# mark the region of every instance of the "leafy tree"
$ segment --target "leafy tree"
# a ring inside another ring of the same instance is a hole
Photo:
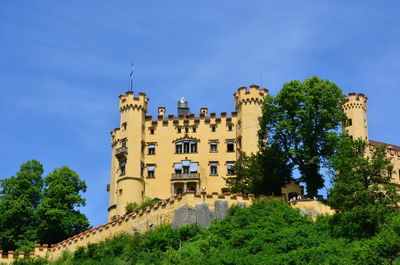
[[[37,225],[36,220],[37,209],[40,202],[43,183],[42,181],[43,167],[37,160],[30,160],[20,166],[20,170],[16,175],[8,179],[4,179],[0,181],[0,248],[5,251],[12,250],[26,246],[32,246],[37,238]]]
[[[74,208],[81,206],[85,206],[85,199],[79,194],[86,191],[86,183],[80,179],[77,173],[66,166],[54,169],[51,173],[44,178],[44,186],[43,199],[38,209],[38,214],[40,218],[39,229],[39,240],[43,243],[54,243],[62,241],[64,239],[86,230],[89,228],[89,222],[85,215]]]
[[[333,156],[331,164],[333,169],[333,185],[329,199],[329,203],[337,211],[332,220],[334,230],[337,234],[353,238],[365,237],[375,235],[378,231],[380,226],[394,213],[399,213],[400,193],[400,189],[391,179],[393,168],[391,160],[387,155],[384,144],[371,151],[368,150],[368,143],[360,139],[354,141],[345,135],[341,141],[337,153]]]
[[[333,83],[327,80],[322,80],[315,76],[302,82],[295,80],[285,83],[279,94],[275,97],[267,96],[264,103],[260,120],[260,129],[259,134],[261,147],[266,142],[280,146],[293,164],[299,169],[301,176],[301,180],[306,183],[308,194],[314,196],[318,194],[318,189],[322,188],[324,182],[320,170],[327,158],[332,155],[336,145],[337,140],[337,136],[336,132],[345,116],[341,109],[341,104],[345,99],[340,88]]]
[[[229,190],[236,193],[240,192],[244,194],[254,193],[255,189],[255,185],[260,182],[260,180],[262,177],[261,167],[259,163],[260,162],[257,156],[253,155],[249,156],[242,152],[239,154],[239,158],[236,162],[233,168],[233,172],[234,176],[229,177],[225,178],[226,183]]]

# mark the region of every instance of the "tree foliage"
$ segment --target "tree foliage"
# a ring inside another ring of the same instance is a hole
[[[76,207],[85,206],[85,199],[79,194],[86,191],[86,186],[85,182],[81,180],[76,172],[65,166],[62,167],[54,169],[51,173],[44,178],[44,188],[42,201],[38,209],[39,223],[39,238],[41,242],[54,243],[60,242],[64,239],[86,230],[90,227],[89,222],[85,215],[76,210]]]
[[[0,180],[0,248],[4,250],[13,250],[34,243],[37,239],[37,209],[41,200],[43,166],[37,160],[31,160],[21,165],[20,170],[16,175],[10,178]]]
[[[43,179],[43,166],[37,160],[30,160],[20,166],[20,171],[14,176],[4,179],[0,181],[0,248],[4,251],[12,250],[31,251],[33,247],[34,243],[55,243],[75,234],[86,230],[89,226],[88,220],[85,216],[75,209],[75,207],[84,205],[85,201],[79,193],[86,191],[86,186],[76,173],[67,167],[63,167],[55,170]]]
[[[301,175],[301,180],[306,183],[308,194],[312,196],[317,195],[319,189],[323,187],[323,178],[320,172],[321,167],[328,157],[333,154],[337,137],[336,132],[345,116],[341,109],[341,103],[344,102],[344,96],[340,88],[333,83],[327,80],[321,80],[315,76],[302,82],[295,80],[285,83],[279,94],[275,97],[267,96],[263,106],[259,133],[261,146],[266,142],[272,145],[276,144],[281,147],[283,152],[288,155],[290,162],[298,168]]]
[[[392,213],[399,213],[400,194],[400,190],[398,186],[392,182],[392,175],[393,167],[391,159],[387,156],[386,147],[382,145],[371,151],[367,148],[369,143],[359,139],[353,140],[345,135],[340,142],[337,154],[333,156],[331,163],[333,170],[333,185],[329,199],[329,203],[337,212],[332,220],[336,225],[333,227],[338,234],[354,238],[370,236],[376,234],[380,227]]]

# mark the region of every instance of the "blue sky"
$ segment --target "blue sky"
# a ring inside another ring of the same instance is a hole
[[[303,80],[314,75],[337,83],[346,93],[350,91],[365,93],[369,98],[368,104],[369,134],[372,139],[400,145],[399,133],[400,33],[400,3],[396,1],[310,1],[306,0],[252,1],[195,1],[191,0],[161,1],[74,1],[26,1],[15,0],[0,2],[0,109],[1,113],[0,154],[0,177],[11,177],[26,160],[35,158],[45,165],[46,173],[56,167],[67,165],[78,172],[88,185],[87,206],[82,210],[89,218],[92,225],[99,225],[106,221],[108,198],[105,188],[108,183],[111,158],[109,132],[118,125],[118,96],[128,88],[130,64],[133,60],[136,66],[135,92],[145,92],[150,98],[149,114],[155,115],[158,106],[166,106],[168,114],[175,113],[176,101],[182,96],[188,99],[193,112],[198,113],[200,107],[207,106],[211,112],[234,111],[232,93],[239,87],[259,83],[262,72],[262,84],[275,96],[284,82],[295,79]]]

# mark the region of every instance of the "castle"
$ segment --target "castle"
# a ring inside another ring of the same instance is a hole
[[[108,220],[126,214],[125,206],[132,201],[140,205],[145,197],[156,198],[167,198],[186,191],[194,191],[197,195],[201,190],[216,191],[220,192],[226,187],[224,178],[232,175],[232,168],[241,150],[247,154],[256,153],[258,149],[258,140],[257,133],[259,128],[258,119],[261,115],[261,110],[264,99],[268,93],[268,89],[261,89],[258,85],[253,85],[248,88],[244,87],[239,88],[234,94],[234,101],[235,111],[228,114],[224,112],[217,116],[216,113],[208,113],[208,108],[201,108],[198,116],[190,112],[189,103],[183,98],[177,102],[177,115],[166,115],[165,107],[158,107],[158,115],[154,120],[152,116],[146,116],[149,100],[144,93],[139,93],[135,98],[133,92],[127,92],[120,96],[120,128],[114,129],[111,133],[112,159],[110,184],[106,187],[109,194]],[[367,97],[362,94],[350,93],[343,107],[348,119],[342,129],[352,137],[368,140],[371,148],[385,143],[374,141],[368,139],[367,115]],[[389,155],[393,157],[394,168],[393,181],[400,184],[400,146],[385,144]],[[299,194],[303,193],[301,187],[291,183],[291,187],[284,187],[283,193],[294,191]]]

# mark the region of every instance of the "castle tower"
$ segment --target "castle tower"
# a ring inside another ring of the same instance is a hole
[[[343,112],[347,115],[347,119],[344,123],[342,127],[343,133],[348,133],[351,137],[355,139],[360,138],[368,141],[367,112],[367,97],[363,94],[350,93],[346,99],[345,105],[344,103],[343,108]]]
[[[245,87],[240,87],[234,95],[235,103],[235,108],[237,111],[238,120],[237,123],[237,147],[242,151],[249,155],[249,154],[258,152],[258,138],[259,122],[259,118],[262,114],[262,104],[266,95],[268,94],[268,89],[261,89],[256,85],[251,85],[249,89]]]
[[[126,94],[120,96],[120,128],[115,129],[112,133],[112,157],[110,185],[108,189],[110,194],[109,219],[115,216],[121,216],[125,214],[125,206],[130,202],[135,202],[140,205],[143,201],[145,188],[143,175],[144,165],[144,157],[143,148],[145,131],[145,117],[147,110],[148,99],[144,93],[140,93],[136,99],[133,92],[126,92]]]

